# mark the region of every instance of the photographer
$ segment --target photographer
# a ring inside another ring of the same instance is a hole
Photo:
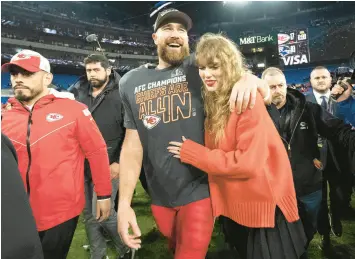
[[[341,237],[343,232],[341,218],[345,204],[349,204],[351,195],[348,190],[349,188],[350,166],[347,155],[348,151],[340,144],[320,136],[318,139],[318,145],[321,154],[320,159],[322,164],[323,182],[323,190],[322,205],[319,212],[318,225],[318,231],[321,236],[321,242],[320,249],[327,250],[331,247],[330,236],[331,231],[337,237]],[[328,112],[336,116],[337,104],[331,92],[332,81],[334,82],[330,73],[326,67],[319,66],[314,68],[310,75],[310,81],[312,88],[312,92],[306,96],[306,100],[313,103],[319,104],[322,108],[324,112]],[[339,69],[335,73],[335,77],[339,77],[348,72],[343,69]],[[329,192],[330,210],[328,207],[328,190]]]
[[[352,87],[349,83],[347,79],[340,81],[347,86],[347,90],[346,90],[338,84],[337,84],[332,88],[331,93],[333,95],[340,95],[338,99],[336,101],[336,116],[342,119],[347,123],[349,123],[355,126],[355,100],[353,96],[352,95]]]
[[[339,85],[340,81],[332,88],[331,93],[333,96],[340,95],[336,100],[336,104],[335,115],[340,118],[344,120],[346,123],[350,123],[355,128],[355,100],[352,94],[353,87],[352,86],[347,78],[346,78],[341,81],[343,85],[347,86],[347,89]],[[355,176],[355,153],[349,153],[350,164],[350,168],[353,176]],[[347,202],[350,203],[350,196],[352,192],[351,189],[351,185],[348,185],[347,191],[348,195]],[[350,182],[354,183],[354,177]],[[347,206],[347,208],[351,210],[351,206]]]

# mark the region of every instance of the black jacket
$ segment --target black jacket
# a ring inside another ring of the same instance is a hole
[[[315,158],[320,159],[320,154],[317,143],[318,139],[318,134],[324,137],[332,140],[340,144],[354,153],[355,147],[355,131],[352,131],[350,125],[345,125],[342,120],[337,119],[329,113],[323,111],[320,105],[308,102],[303,94],[294,89],[288,89],[287,98],[283,119],[281,118],[280,113],[273,104],[268,110],[279,132],[285,146],[288,152],[292,168],[297,196],[301,196],[309,194],[322,188],[322,172],[315,167],[313,161]]]
[[[125,133],[125,129],[123,125],[124,112],[119,92],[119,84],[120,76],[116,71],[112,71],[109,82],[105,88],[96,98],[92,98],[91,93],[91,87],[86,76],[80,77],[77,82],[68,89],[69,92],[73,93],[77,101],[81,102],[87,105],[99,129],[103,136],[107,145],[108,152],[110,163],[119,162],[120,154]]]
[[[1,220],[1,238],[1,258],[12,259],[43,259],[43,255],[42,248],[37,230],[36,225],[22,179],[18,170],[17,157],[16,152],[11,142],[3,133],[1,136],[1,189],[2,187],[1,206],[2,211]]]
[[[351,167],[354,171],[354,169],[351,165],[351,161],[347,158],[354,156],[351,154],[349,154],[348,150],[341,145],[335,141],[328,140],[325,142],[323,142],[323,146],[320,150],[321,154],[321,160],[324,166],[325,171],[324,171],[327,176],[327,179],[332,180],[336,182],[344,175],[348,174],[351,170]],[[337,114],[337,104],[334,100],[330,99],[329,104],[329,109],[332,114]],[[313,103],[317,104],[317,101],[313,92],[306,96],[306,100]],[[326,170],[329,168],[331,170]]]

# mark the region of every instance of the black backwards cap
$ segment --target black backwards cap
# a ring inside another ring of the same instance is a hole
[[[171,2],[165,4],[161,6],[150,15],[151,18],[154,15],[159,11],[157,18],[155,22],[153,28],[155,33],[161,26],[162,26],[170,22],[177,22],[183,24],[187,31],[189,31],[192,27],[192,19],[185,13],[173,8],[171,8],[164,10],[160,11],[160,10],[167,6],[167,5],[171,4]]]

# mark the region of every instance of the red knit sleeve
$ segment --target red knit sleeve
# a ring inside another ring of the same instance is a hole
[[[258,94],[258,96],[255,107],[238,116],[237,123],[235,127],[236,141],[236,145],[235,150],[228,152],[218,149],[211,150],[201,145],[190,140],[185,141],[181,150],[181,161],[192,165],[204,171],[209,174],[216,175],[223,175],[234,178],[254,178],[266,165],[269,154],[268,145],[268,129],[265,129],[270,125],[265,125],[265,116],[269,116],[262,100]]]

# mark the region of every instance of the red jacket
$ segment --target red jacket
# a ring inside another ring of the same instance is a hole
[[[275,127],[265,107],[260,95],[258,94],[255,107],[248,110],[242,114],[232,113],[227,124],[224,137],[216,148],[208,133],[206,136],[206,147],[189,140],[185,141],[181,149],[181,160],[206,172],[209,177],[210,190],[214,216],[224,215],[244,226],[258,228],[275,227],[275,207],[279,207],[288,221],[292,222],[299,219],[294,183],[289,159],[283,144]]]
[[[85,156],[89,161],[97,195],[103,198],[110,197],[111,192],[110,171],[106,145],[91,115],[86,106],[74,100],[62,97],[69,93],[60,93],[51,89],[51,93],[36,102],[32,109],[32,117],[30,111],[14,98],[9,99],[12,108],[2,113],[2,132],[7,135],[15,146],[18,156],[20,173],[26,189],[29,195],[30,202],[36,222],[38,231],[46,230],[62,223],[80,214],[84,207],[85,200],[84,193],[84,162]]]

